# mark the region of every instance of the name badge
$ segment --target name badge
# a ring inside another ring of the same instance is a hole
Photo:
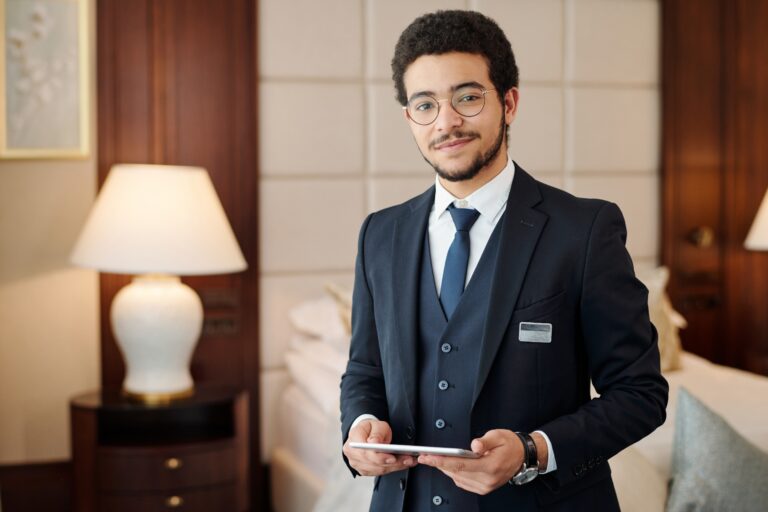
[[[551,343],[552,339],[552,323],[521,322],[519,325],[519,341],[523,342],[542,343]]]

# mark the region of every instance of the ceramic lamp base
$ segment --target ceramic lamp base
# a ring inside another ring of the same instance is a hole
[[[202,330],[203,308],[199,297],[193,289],[182,283],[178,277],[165,275],[144,275],[135,277],[131,283],[120,290],[114,299],[111,310],[111,321],[117,343],[125,359],[126,375],[123,384],[123,392],[144,402],[157,403],[192,395],[194,386],[189,370],[189,364],[196,344]]]

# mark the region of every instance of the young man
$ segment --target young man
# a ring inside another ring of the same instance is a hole
[[[397,96],[420,152],[436,173],[435,186],[406,203],[371,214],[361,227],[355,277],[352,344],[341,390],[343,453],[354,475],[376,476],[371,511],[490,511],[511,510],[614,511],[619,508],[606,460],[664,422],[668,388],[660,373],[656,333],[648,318],[646,289],[636,278],[625,246],[626,228],[618,206],[604,201],[580,199],[536,181],[508,157],[507,128],[515,117],[518,104],[518,74],[510,44],[494,21],[471,11],[441,11],[418,18],[400,36],[392,63]],[[441,456],[407,456],[350,448],[350,441],[466,448],[481,456],[475,459]],[[590,401],[590,381],[601,396]]]

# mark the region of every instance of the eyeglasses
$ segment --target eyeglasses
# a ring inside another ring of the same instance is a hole
[[[483,109],[485,105],[485,95],[489,92],[495,91],[495,89],[487,89],[476,86],[468,86],[459,88],[455,91],[450,100],[451,105],[455,112],[464,117],[473,117],[478,115]],[[410,100],[406,106],[402,107],[412,121],[420,125],[428,125],[432,123],[437,119],[440,109],[440,102],[448,100],[444,99],[439,100],[430,95],[424,94]]]

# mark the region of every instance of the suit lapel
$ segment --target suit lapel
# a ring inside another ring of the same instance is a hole
[[[404,384],[404,388],[412,416],[415,420],[417,393],[416,379],[417,373],[418,327],[417,322],[421,260],[427,223],[434,200],[435,191],[434,186],[413,200],[409,212],[397,219],[394,232],[392,257],[393,299],[394,320],[397,335],[395,341],[397,347]]]
[[[541,201],[541,195],[535,180],[519,167],[516,167],[515,174],[501,228],[501,236],[490,294],[490,302],[483,335],[478,375],[475,384],[472,402],[473,407],[482,389],[502,340],[507,329],[525,278],[528,266],[541,233],[548,219],[547,215],[532,208]]]

